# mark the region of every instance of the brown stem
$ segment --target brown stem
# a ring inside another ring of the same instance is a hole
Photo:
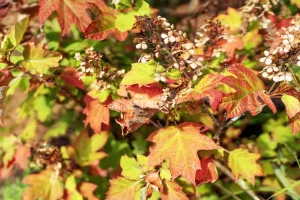
[[[151,120],[149,120],[151,124],[155,126],[155,127],[159,129],[163,127],[159,124],[150,119]]]

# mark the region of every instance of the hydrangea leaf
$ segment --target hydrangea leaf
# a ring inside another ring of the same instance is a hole
[[[149,167],[155,166],[162,163],[164,159],[170,158],[170,169],[173,179],[181,175],[182,176],[195,185],[195,176],[197,170],[201,169],[200,161],[197,152],[200,150],[212,150],[220,147],[214,143],[212,139],[200,133],[200,129],[204,126],[199,124],[193,123],[183,123],[177,126],[171,126],[157,130],[150,135],[147,140],[156,144],[150,149],[149,162]]]
[[[116,28],[116,20],[117,16],[121,13],[118,10],[105,6],[98,7],[98,5],[94,3],[89,3],[89,6],[93,12],[96,16],[96,18],[86,29],[84,33],[84,36],[89,39],[99,40],[103,40],[107,38],[110,34],[114,34],[117,39],[121,41],[125,40],[128,35],[128,31],[122,32]]]
[[[50,200],[56,200],[62,198],[64,188],[59,176],[53,171],[51,170],[44,170],[38,174],[34,174],[26,176],[23,182],[30,185],[25,191],[23,195],[23,200],[27,200],[40,199],[40,198]]]
[[[132,65],[132,69],[127,73],[125,75],[122,80],[121,84],[126,85],[132,85],[137,84],[140,86],[141,86],[156,82],[154,79],[155,70],[158,64],[154,61],[150,61],[146,63],[133,63]]]
[[[140,165],[139,164],[134,158],[130,158],[126,155],[124,156],[122,156],[120,163],[122,170],[122,176],[131,180],[139,180],[140,176],[142,173],[143,172]]]
[[[300,132],[300,112],[298,112],[294,117],[289,120],[290,126],[292,130],[293,133],[296,134]]]
[[[285,105],[288,117],[291,118],[293,118],[296,114],[300,112],[300,103],[298,99],[293,96],[289,95],[283,95],[282,97],[282,101]]]
[[[197,185],[198,185],[209,182],[213,183],[214,182],[218,179],[218,174],[217,170],[216,165],[213,160],[209,157],[208,158],[204,158],[200,160],[202,169],[201,170],[197,170],[196,175],[196,181]]]
[[[12,52],[20,43],[27,28],[29,20],[29,16],[25,17],[14,25],[11,29],[9,34],[5,36],[2,42],[1,43],[1,52],[0,56],[4,56],[1,54],[7,51]]]
[[[67,177],[65,184],[65,188],[67,191],[67,199],[76,200],[83,200],[83,196],[78,192],[76,188],[77,188],[77,185],[76,180],[74,176],[75,175],[69,175],[71,176]]]
[[[216,88],[220,83],[220,81],[224,78],[222,75],[214,74],[210,74],[202,77],[200,81],[198,82],[193,91],[185,96],[179,98],[178,101],[182,102],[183,101],[188,101],[193,99],[195,100],[199,100],[203,99],[208,98],[210,105],[214,111],[215,110],[216,110],[222,100],[223,94],[221,91],[216,90]]]
[[[142,185],[140,181],[129,180],[125,178],[120,177],[116,179],[110,181],[110,186],[108,191],[107,194],[106,200],[111,200],[130,199],[134,199],[134,196],[136,192],[140,189]]]
[[[99,160],[107,156],[107,154],[101,151],[99,152],[100,149],[103,148],[108,138],[108,132],[104,131],[98,134],[93,134],[90,138],[87,131],[87,130],[84,129],[76,139],[72,146],[69,146],[67,150],[69,155],[78,165],[82,166],[86,166],[92,164],[95,160]]]
[[[100,133],[100,132],[108,127],[109,127],[110,121],[109,114],[109,110],[106,106],[102,104],[96,99],[97,100],[92,100],[86,104],[88,105],[83,109],[83,113],[87,115],[85,122],[85,126],[87,126],[89,123],[94,132],[96,133]]]
[[[150,7],[148,3],[143,0],[138,0],[136,3],[136,5],[133,11],[125,13],[122,13],[117,16],[115,23],[116,28],[122,32],[127,31],[132,29],[135,22],[136,21],[135,16],[148,15],[150,12]]]
[[[291,2],[290,0],[291,4],[295,4],[299,9],[300,7],[300,0],[291,0]]]
[[[27,70],[33,73],[43,74],[45,72],[50,68],[56,67],[59,66],[59,62],[62,58],[61,54],[56,52],[52,52],[46,49],[46,44],[42,42],[32,41],[27,44],[23,52],[24,59],[25,60],[21,61],[20,65]]]
[[[240,28],[242,24],[242,17],[237,10],[234,9],[229,7],[227,10],[228,15],[224,14],[221,14],[216,18],[220,20],[223,25],[229,25],[230,29],[228,30],[231,32],[237,32]]]
[[[271,99],[270,96],[265,93],[263,85],[261,81],[254,73],[254,72],[240,64],[234,64],[228,68],[228,71],[232,73],[236,77],[232,76],[227,76],[220,81],[236,90],[235,93],[226,94],[223,98],[221,105],[227,112],[227,118],[233,118],[241,115],[248,110],[251,114],[253,116],[259,113],[264,105],[267,104],[270,109],[275,113],[276,112],[276,108]]]
[[[100,0],[89,1],[83,0],[40,0],[39,3],[39,15],[38,13],[40,23],[43,23],[50,15],[53,11],[57,11],[59,24],[62,30],[62,35],[64,35],[68,33],[72,24],[75,23],[80,30],[80,31],[84,32],[85,30],[91,22],[91,19],[86,11],[89,7],[87,3],[90,2],[94,2],[98,4],[100,6],[106,6],[104,2]]]
[[[259,33],[258,30],[252,30],[254,31],[248,32],[242,37],[242,40],[244,44],[244,48],[247,50],[249,50],[254,48],[259,45],[262,41],[262,37]]]
[[[98,186],[92,183],[86,182],[82,182],[79,187],[79,190],[83,197],[84,196],[86,199],[91,200],[98,200],[100,199],[93,194],[94,190],[96,190],[97,187]]]
[[[181,186],[175,182],[171,181],[164,181],[164,186],[163,191],[160,192],[162,200],[187,200],[189,199],[183,191]]]
[[[228,162],[229,166],[232,170],[235,181],[237,181],[240,176],[241,175],[253,185],[254,185],[255,181],[255,176],[263,176],[263,173],[262,168],[257,162],[257,161],[261,156],[260,154],[256,153],[249,153],[248,150],[239,148],[232,151],[229,155]]]
[[[67,83],[75,87],[82,89],[84,88],[84,86],[83,82],[80,78],[80,76],[78,70],[75,69],[77,68],[70,67],[66,67],[66,69],[65,67],[60,75],[61,79],[65,81]]]

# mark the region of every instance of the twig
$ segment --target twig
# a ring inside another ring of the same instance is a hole
[[[150,119],[151,120],[149,120],[151,124],[155,126],[155,127],[159,129],[163,127],[162,126]]]
[[[240,178],[241,179],[238,179],[236,183],[251,197],[255,200],[260,200],[262,199],[258,197],[247,185],[245,181]],[[227,176],[231,179],[234,180],[233,174],[224,166],[219,162],[214,160],[215,163],[218,169],[221,171]]]
[[[203,102],[202,104],[201,102],[201,106],[204,110],[211,118],[215,124],[219,127],[220,125],[218,121],[210,111],[209,111],[207,106],[205,102]]]
[[[273,82],[272,86],[271,87],[267,92],[267,94],[270,94],[274,88],[276,84],[276,82]]]

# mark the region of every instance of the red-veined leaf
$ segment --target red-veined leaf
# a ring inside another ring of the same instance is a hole
[[[150,149],[149,162],[149,167],[154,166],[162,163],[164,159],[169,158],[170,160],[170,169],[173,179],[181,175],[182,176],[195,185],[195,176],[197,170],[201,169],[200,161],[197,152],[200,150],[212,150],[220,147],[214,143],[212,139],[200,133],[200,129],[205,126],[199,124],[193,123],[183,123],[177,126],[171,126],[157,130],[150,135],[147,140],[156,144]]]
[[[80,75],[79,75],[77,70],[75,68],[71,67],[66,67],[66,69],[65,67],[60,75],[61,79],[65,81],[67,83],[78,88],[83,89],[84,87],[84,85],[81,79],[80,80]]]
[[[264,105],[267,104],[270,109],[275,113],[276,112],[276,108],[271,99],[270,96],[265,93],[263,84],[259,78],[249,69],[240,64],[235,64],[228,68],[228,71],[232,73],[236,77],[232,76],[227,76],[220,81],[236,90],[236,92],[225,95],[223,98],[221,105],[227,112],[227,118],[233,118],[241,115],[248,110],[251,114],[253,116],[259,113]]]

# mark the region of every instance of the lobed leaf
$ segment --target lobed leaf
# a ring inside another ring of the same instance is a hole
[[[257,161],[261,156],[260,154],[256,153],[249,153],[248,150],[239,148],[232,151],[229,155],[228,162],[229,166],[232,170],[235,181],[237,181],[240,175],[241,175],[253,185],[254,185],[255,181],[255,176],[263,176],[263,173],[262,168],[257,162]]]
[[[27,175],[23,181],[23,183],[31,185],[25,190],[22,200],[26,200],[41,199],[39,198],[50,200],[56,200],[62,198],[63,194],[63,185],[57,173],[51,170],[45,170],[37,174]]]
[[[160,193],[162,200],[187,200],[189,199],[186,195],[182,190],[182,187],[175,182],[171,181],[164,181],[164,186],[163,191],[160,192]]]
[[[182,176],[195,185],[196,184],[195,180],[196,172],[197,170],[201,169],[200,161],[197,152],[200,150],[212,150],[220,147],[214,143],[212,139],[200,133],[200,129],[204,127],[200,124],[192,123],[183,123],[177,126],[171,126],[157,130],[150,135],[147,140],[156,144],[150,149],[149,162],[149,167],[155,166],[163,162],[163,160],[169,158],[170,160],[170,170],[173,178],[177,178],[180,174]]]
[[[104,131],[99,134],[93,134],[90,138],[87,131],[87,130],[84,129],[76,139],[72,146],[69,146],[67,150],[69,155],[78,165],[85,166],[92,164],[94,161],[99,160],[107,156],[107,154],[103,152],[99,152],[100,149],[103,148],[108,138],[108,132]]]
[[[227,76],[220,81],[236,90],[236,92],[225,95],[223,98],[221,105],[227,112],[227,118],[233,118],[241,115],[248,110],[252,116],[257,115],[261,110],[266,103],[270,109],[275,113],[276,112],[276,108],[271,99],[270,96],[265,93],[261,80],[249,69],[240,64],[234,64],[228,68],[228,71],[236,76]]]
[[[202,170],[197,170],[196,175],[196,184],[198,185],[209,182],[213,183],[219,178],[217,170],[216,165],[212,159],[213,158],[207,157],[209,158],[204,158],[200,160]]]

